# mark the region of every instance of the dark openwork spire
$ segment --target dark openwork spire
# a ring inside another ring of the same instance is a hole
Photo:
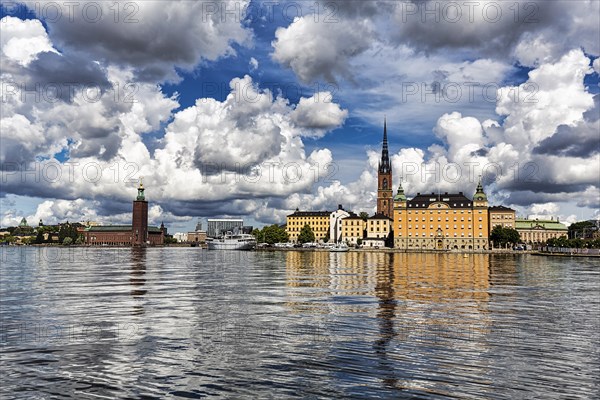
[[[384,129],[383,140],[382,153],[381,160],[379,166],[379,173],[387,173],[391,171],[391,166],[389,158],[388,144],[387,135],[387,127],[386,120],[384,117]]]

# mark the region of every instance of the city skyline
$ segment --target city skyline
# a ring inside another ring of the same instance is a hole
[[[117,15],[102,3],[82,2],[81,8],[69,9],[58,2],[58,18],[45,3],[2,3],[2,152],[1,226],[16,226],[23,216],[29,221],[97,220],[109,225],[128,221],[130,193],[141,175],[152,189],[149,219],[153,225],[164,221],[172,232],[193,230],[198,218],[242,217],[247,225],[283,224],[292,210],[334,210],[341,202],[349,211],[375,213],[377,201],[377,175],[383,126],[386,119],[394,194],[401,178],[408,197],[431,191],[473,193],[481,173],[490,204],[513,207],[519,215],[557,216],[565,223],[599,217],[600,201],[598,133],[600,117],[599,2],[487,2],[469,9],[450,10],[441,4],[424,11],[405,2],[286,3],[273,6],[259,2],[144,4],[131,2],[136,6]],[[98,22],[80,10],[102,7]],[[423,20],[438,18],[437,30],[431,32]],[[170,46],[145,39],[160,34]],[[215,29],[210,31],[201,22],[212,18]],[[494,17],[490,5],[500,8],[502,17]],[[555,34],[556,23],[569,28]],[[169,12],[176,17],[171,22],[162,17]]]

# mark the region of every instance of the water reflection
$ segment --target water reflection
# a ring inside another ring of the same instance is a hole
[[[375,289],[375,293],[378,299],[377,317],[379,329],[379,338],[374,341],[373,347],[377,356],[379,367],[382,374],[382,382],[385,387],[396,388],[398,384],[397,375],[393,373],[395,366],[393,360],[388,357],[388,348],[396,334],[394,327],[396,316],[395,314],[398,302],[395,298],[394,285],[394,270],[393,263],[389,262],[378,267],[377,272],[377,283]],[[393,259],[393,254],[388,255]]]
[[[288,292],[291,298],[300,293],[302,298],[307,296],[306,288],[315,288],[324,290],[327,295],[359,296],[364,295],[377,296],[383,282],[391,282],[395,300],[412,300],[442,302],[452,299],[471,300],[485,309],[484,304],[489,300],[490,274],[490,257],[484,254],[470,255],[466,259],[462,255],[405,253],[367,253],[287,252],[286,260],[287,287],[299,289]],[[322,296],[323,291],[309,291],[308,295]],[[291,307],[306,305],[292,302]]]
[[[133,307],[132,315],[140,315],[144,314],[143,300],[143,296],[147,293],[147,290],[143,288],[146,282],[145,276],[146,272],[146,248],[131,248],[131,268],[129,281],[133,288],[130,292],[133,297],[136,301],[136,303]]]

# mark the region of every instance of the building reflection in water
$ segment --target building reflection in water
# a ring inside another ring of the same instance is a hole
[[[396,317],[396,310],[398,303],[395,297],[394,286],[394,273],[393,258],[394,254],[389,253],[385,255],[390,258],[378,266],[377,270],[375,292],[378,299],[377,319],[379,327],[379,338],[374,341],[373,348],[378,357],[377,358],[382,375],[383,385],[392,388],[397,387],[398,383],[397,375],[393,373],[394,369],[394,362],[388,358],[388,347],[396,334],[394,325]]]
[[[435,368],[439,374],[448,368],[477,369],[486,367],[483,361],[473,360],[471,366],[440,365],[435,357],[435,349],[452,354],[458,359],[464,354],[480,355],[488,351],[492,324],[488,311],[490,296],[490,257],[485,254],[462,254],[358,252],[338,253],[316,252],[288,252],[286,256],[287,305],[291,313],[325,314],[338,325],[354,331],[357,338],[369,343],[379,368],[383,371],[382,386],[399,390],[418,389],[413,374],[417,374],[420,368]],[[352,327],[355,312],[375,316],[376,323],[370,326]],[[415,355],[415,349],[432,349]],[[337,342],[340,346],[344,338],[338,337]]]
[[[129,281],[132,288],[130,293],[136,301],[133,307],[132,315],[144,315],[144,310],[143,306],[138,300],[142,300],[143,296],[147,293],[147,290],[143,288],[146,284],[146,280],[145,276],[146,272],[146,248],[134,248],[131,249],[131,268]]]

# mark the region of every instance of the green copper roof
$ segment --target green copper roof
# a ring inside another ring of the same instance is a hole
[[[487,201],[487,196],[484,191],[483,187],[481,183],[481,179],[480,177],[478,185],[476,189],[476,192],[473,198],[474,201]]]
[[[26,218],[23,217],[19,225],[19,227],[28,227],[28,224]]]
[[[406,201],[407,199],[402,186],[402,183],[400,183],[396,194],[393,199],[395,201]]]
[[[91,232],[123,232],[132,231],[132,225],[107,225],[105,226],[93,226],[86,229],[86,231]],[[148,226],[148,233],[160,233],[161,231],[159,227],[153,226]]]
[[[532,229],[536,228],[540,229],[558,231],[567,231],[568,229],[565,225],[561,223],[557,220],[537,220],[519,219],[515,219],[515,229]]]
[[[93,226],[86,229],[86,231],[93,232],[98,232],[117,231],[122,232],[127,231],[131,231],[133,226],[129,225],[107,225],[105,226]]]

